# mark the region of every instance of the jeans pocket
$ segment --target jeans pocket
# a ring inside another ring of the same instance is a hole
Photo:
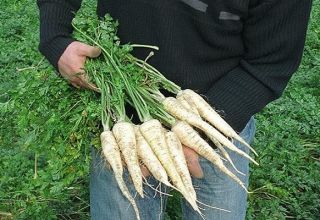
[[[254,117],[251,117],[250,119],[243,130],[241,132],[239,135],[248,143],[252,143],[255,135],[256,130],[255,121]]]

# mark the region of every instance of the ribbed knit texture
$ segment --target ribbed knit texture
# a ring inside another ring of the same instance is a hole
[[[70,36],[72,32],[71,22],[74,16],[74,13],[80,8],[81,2],[76,0],[71,1],[59,0],[40,0],[37,1],[40,12],[40,41],[39,48],[40,52],[44,54],[51,64],[58,70],[58,61],[60,57],[66,48],[70,43],[74,41]]]
[[[191,88],[205,95],[209,101],[237,131],[241,131],[251,116],[258,112],[270,102],[281,95],[292,75],[296,71],[301,59],[312,0],[240,0],[220,1],[200,0],[208,5],[206,13],[193,8],[179,0],[99,0],[97,11],[99,16],[109,13],[115,18],[119,20],[120,25],[118,34],[123,43],[130,42],[134,43],[156,45],[160,47],[160,51],[150,59],[151,64],[155,66],[169,78],[184,88]],[[70,34],[72,30],[70,23],[73,16],[71,11],[75,11],[80,7],[81,1],[43,0],[37,0],[40,9],[41,29],[41,35],[40,50],[55,67],[66,46],[72,41]],[[218,17],[222,11],[239,16],[241,20],[222,20]],[[134,54],[141,58],[145,58],[150,51],[146,49],[135,49]]]

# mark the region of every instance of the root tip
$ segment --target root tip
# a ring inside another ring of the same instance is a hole
[[[241,184],[241,187],[247,192],[245,193],[249,193],[249,192],[244,184]]]
[[[254,164],[258,166],[260,166],[260,164],[258,162],[254,161],[253,162]]]

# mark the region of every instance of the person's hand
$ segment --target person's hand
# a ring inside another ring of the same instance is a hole
[[[71,83],[74,87],[79,88],[84,88],[91,89],[95,91],[99,91],[99,89],[93,84],[88,81],[88,77],[84,71],[84,65],[87,57],[94,58],[98,57],[101,52],[100,48],[95,47],[76,41],[74,41],[68,46],[60,58],[58,62],[58,68],[61,75],[63,77]]]
[[[196,178],[203,178],[204,175],[201,167],[199,161],[199,155],[193,150],[192,149],[185,146],[183,146],[183,150],[186,160],[189,171],[192,176]]]
[[[147,167],[144,165],[140,165],[140,167],[142,174],[145,178],[149,177],[151,174]]]
[[[190,148],[183,146],[183,150],[186,160],[189,171],[192,176],[196,178],[203,178],[204,175],[201,167],[199,161],[199,156],[195,151]],[[151,175],[149,170],[143,165],[140,166],[143,176],[146,177],[147,177]]]

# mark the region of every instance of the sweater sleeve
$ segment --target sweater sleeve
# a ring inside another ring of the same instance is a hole
[[[39,49],[41,53],[45,56],[54,67],[58,70],[58,61],[61,56],[66,48],[70,43],[74,41],[71,37],[72,31],[72,27],[71,22],[74,16],[74,13],[80,8],[81,4],[81,0],[38,0],[37,2],[40,12],[40,40]]]
[[[238,66],[219,79],[206,93],[210,103],[218,110],[220,110],[225,119],[235,130],[240,131],[244,128],[251,116],[260,111],[270,102],[280,97],[290,78],[297,69],[301,61],[311,6],[311,0],[265,0],[250,8],[248,16],[245,20],[242,36],[245,48],[245,52],[240,61]]]

